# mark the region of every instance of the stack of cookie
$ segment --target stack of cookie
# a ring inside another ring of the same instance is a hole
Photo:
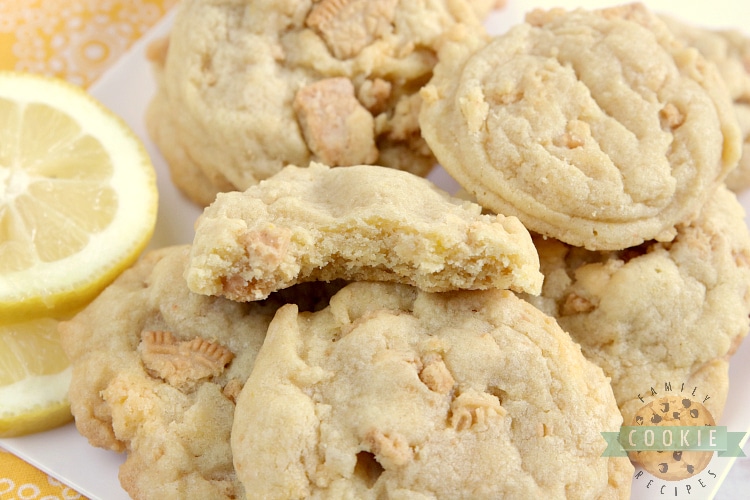
[[[168,160],[176,184],[206,209],[198,220],[193,244],[152,251],[60,330],[74,369],[70,397],[78,428],[95,446],[127,452],[120,483],[135,498],[629,498],[633,467],[627,458],[601,457],[607,444],[601,435],[629,424],[654,383],[693,384],[712,397],[704,403],[718,421],[725,404],[728,360],[750,327],[750,240],[742,208],[724,182],[741,157],[741,134],[732,97],[714,63],[676,39],[663,21],[639,4],[597,11],[535,11],[505,34],[490,38],[480,23],[495,2],[400,2],[396,1],[246,2],[183,0],[170,40],[153,49],[160,89],[149,111],[150,130]],[[436,159],[467,195],[454,197],[423,178]]]
[[[290,167],[244,192],[221,193],[198,220],[194,244],[155,251],[118,279],[92,305],[60,328],[74,368],[70,397],[79,430],[95,445],[129,452],[120,474],[122,485],[135,498],[297,498],[320,497],[375,498],[490,498],[523,496],[627,498],[632,467],[627,458],[602,458],[605,444],[600,432],[617,431],[622,421],[608,380],[552,318],[510,292],[538,294],[543,280],[531,236],[515,217],[483,214],[480,205],[447,195],[427,180],[399,170],[369,165],[335,168],[314,163],[307,168]]]
[[[493,39],[467,34],[445,48],[432,80],[422,91],[424,102],[420,117],[423,134],[442,165],[488,210],[518,217],[535,235],[545,282],[541,295],[525,297],[557,320],[611,379],[614,392],[627,425],[653,385],[684,384],[710,396],[705,405],[718,420],[723,410],[728,388],[728,360],[748,331],[750,306],[750,240],[741,205],[723,183],[741,156],[741,136],[732,96],[718,70],[693,47],[680,43],[662,20],[639,3],[596,11],[532,11],[524,23]]]

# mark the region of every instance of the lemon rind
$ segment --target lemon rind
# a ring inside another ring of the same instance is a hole
[[[26,413],[66,401],[69,386],[72,379],[72,369],[69,365],[65,370],[54,374],[29,376],[17,382],[4,386],[0,386],[0,419],[14,418]]]

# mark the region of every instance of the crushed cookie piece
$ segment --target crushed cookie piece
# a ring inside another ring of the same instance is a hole
[[[388,81],[378,78],[371,80],[366,80],[361,84],[357,93],[357,97],[364,107],[374,115],[376,115],[384,111],[392,91],[392,84]]]
[[[553,426],[550,424],[539,422],[537,426],[537,435],[540,437],[544,437],[551,436],[553,433]]]
[[[335,57],[345,59],[356,56],[362,49],[384,34],[391,30],[398,0],[322,0],[313,7],[306,19],[306,25],[320,34]]]
[[[566,131],[552,140],[556,146],[571,149],[579,148],[584,146],[586,142],[585,138],[591,135],[589,124],[580,120],[571,120],[566,126]]]
[[[741,251],[733,251],[732,253],[736,266],[740,268],[746,268],[750,267],[750,253],[746,250]]]
[[[249,231],[238,238],[238,242],[246,249],[248,258],[238,273],[222,277],[222,293],[228,296],[242,295],[250,287],[254,287],[263,291],[267,285],[256,280],[257,276],[253,275],[252,269],[261,267],[275,269],[282,263],[289,247],[292,233],[288,228],[271,224],[261,229]],[[245,300],[256,300],[263,297],[256,296]]]
[[[680,127],[684,123],[685,117],[675,105],[671,103],[667,103],[659,112],[659,116],[663,130],[673,130]]]
[[[579,138],[570,134],[569,132],[566,132],[561,135],[555,138],[553,141],[554,144],[559,147],[565,147],[569,149],[572,149],[580,147],[584,145],[584,142]]]
[[[374,119],[368,110],[363,107],[354,95],[354,87],[349,79],[340,77],[320,80],[301,88],[295,96],[293,107],[308,147],[322,162],[330,166],[347,166],[361,164],[371,164],[377,159],[378,153],[374,136]]]
[[[499,399],[491,394],[471,390],[461,394],[455,398],[451,405],[451,415],[450,422],[452,427],[457,431],[467,430],[476,427],[476,430],[481,431],[486,430],[489,426],[489,421],[492,416],[503,416],[507,414],[506,410],[501,406]]]
[[[278,265],[282,260],[291,240],[291,231],[286,228],[277,226],[273,224],[269,224],[261,230],[253,231],[249,231],[241,236],[240,241],[246,248],[252,249],[254,257],[257,261],[257,265],[272,266]]]
[[[423,361],[423,367],[419,373],[420,380],[432,391],[441,394],[448,394],[453,388],[455,381],[440,355],[435,353],[426,355]]]
[[[403,465],[413,459],[413,451],[406,440],[401,436],[397,434],[392,436],[388,435],[377,429],[372,429],[366,435],[364,439],[364,444],[370,452],[374,454],[377,461],[386,469]]]
[[[222,392],[232,403],[236,404],[237,398],[242,389],[244,385],[239,379],[231,378],[225,385]]]
[[[580,138],[570,134],[569,132],[566,132],[561,135],[555,138],[553,141],[554,144],[559,147],[565,147],[569,149],[574,149],[583,146],[584,142]]]
[[[171,332],[165,331],[143,331],[141,337],[141,342],[138,348],[143,363],[149,374],[161,378],[171,385],[181,389],[189,388],[195,381],[220,375],[228,363],[233,359],[234,355],[230,350],[216,343],[211,342],[199,337],[186,341],[177,340]]]
[[[585,298],[580,296],[573,292],[571,292],[567,297],[563,304],[561,314],[565,316],[589,312],[596,308],[592,302]]]

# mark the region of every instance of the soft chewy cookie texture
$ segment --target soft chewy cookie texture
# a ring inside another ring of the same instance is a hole
[[[442,166],[488,210],[516,216],[532,231],[592,250],[618,250],[652,240],[671,241],[676,225],[691,221],[718,184],[736,164],[740,154],[740,132],[729,94],[716,68],[694,49],[680,44],[660,20],[639,3],[595,11],[554,9],[529,13],[527,21],[494,38],[467,32],[441,49],[432,80],[422,90],[423,103],[419,119],[423,135]]]
[[[540,238],[536,240],[545,281],[541,296],[526,299],[554,318],[581,345],[584,355],[601,367],[609,377],[625,422],[631,422],[634,414],[643,404],[639,396],[651,396],[650,388],[670,383],[675,390],[683,384],[691,389],[697,387],[701,398],[708,396],[704,404],[718,421],[724,409],[728,387],[728,361],[748,331],[750,307],[750,241],[742,207],[732,192],[722,186],[709,200],[694,223],[680,227],[674,240],[669,243],[653,242],[616,252],[596,252],[570,246],[556,240]]]
[[[508,291],[493,290],[428,293],[404,284],[357,282],[342,289],[331,299],[329,307],[315,313],[298,313],[294,305],[281,308],[272,321],[250,377],[239,396],[231,438],[236,470],[247,491],[266,499],[313,498],[418,498],[422,499],[547,498],[628,498],[633,468],[627,458],[602,458],[605,443],[600,432],[617,430],[622,422],[609,385],[599,368],[584,359],[578,347],[555,321]]]
[[[301,304],[302,308],[314,310],[318,301],[325,305],[330,285],[310,284],[296,296],[294,288],[284,292],[288,295],[250,304],[240,304],[225,299],[198,295],[189,292],[183,278],[189,250],[187,245],[154,250],[122,275],[91,304],[70,321],[61,325],[63,345],[72,362],[73,374],[69,395],[78,430],[94,446],[128,453],[119,475],[122,486],[133,499],[236,499],[246,497],[234,471],[229,440],[233,417],[235,399],[251,370],[255,356],[263,341],[267,327],[277,308],[288,300]]]
[[[737,167],[730,172],[726,179],[727,186],[735,192],[740,192],[750,188],[750,38],[738,30],[709,29],[689,24],[671,16],[661,15],[661,19],[665,22],[677,39],[697,49],[708,60],[715,64],[731,95],[742,136],[742,154]]]
[[[149,107],[146,119],[149,133],[167,161],[176,185],[198,204],[208,205],[218,192],[245,189],[277,172],[287,164],[306,165],[312,160],[334,165],[378,164],[426,175],[434,165],[434,156],[421,138],[417,117],[420,105],[419,88],[430,78],[438,47],[445,33],[462,23],[483,31],[482,20],[499,2],[492,0],[446,0],[423,2],[400,0],[285,0],[240,2],[229,0],[186,0],[181,2],[169,37],[150,48],[158,90]]]
[[[461,289],[510,288],[535,294],[542,288],[538,258],[529,233],[516,218],[482,214],[480,205],[452,197],[426,179],[398,170],[368,165],[334,168],[314,163],[307,167],[288,166],[274,176],[243,192],[221,193],[198,219],[186,279],[191,290],[197,293],[222,296],[241,301],[264,299],[271,292],[303,281],[358,280],[394,281],[417,286],[428,291],[445,291]]]

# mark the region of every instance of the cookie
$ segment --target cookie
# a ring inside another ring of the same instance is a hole
[[[231,440],[236,471],[245,488],[261,498],[436,498],[628,498],[633,469],[628,459],[601,457],[606,445],[600,431],[618,431],[621,421],[610,387],[600,369],[584,359],[579,349],[554,321],[508,291],[495,290],[428,293],[403,284],[358,282],[341,289],[321,312],[299,314],[294,306],[281,307],[273,320],[249,378],[238,398]]]
[[[334,168],[314,163],[307,167],[286,166],[280,173],[243,192],[221,193],[198,219],[186,278],[191,291],[208,295],[220,295],[239,301],[263,299],[272,292],[299,282],[335,279],[393,281],[414,285],[428,291],[444,291],[458,289],[510,288],[537,294],[541,287],[538,259],[529,233],[516,218],[482,214],[480,206],[450,196],[426,179],[398,170],[368,165]]]
[[[710,29],[692,25],[670,16],[661,15],[661,17],[678,40],[697,49],[705,58],[715,64],[727,87],[732,98],[742,137],[742,153],[737,168],[732,170],[726,178],[726,185],[735,192],[740,192],[750,188],[750,39],[740,31],[724,29]]]
[[[436,161],[421,137],[417,117],[421,101],[417,91],[430,76],[443,35],[458,25],[467,24],[474,30],[484,30],[482,20],[499,3],[495,0],[444,0],[418,3],[395,0],[345,0],[254,2],[244,8],[232,1],[187,0],[180,3],[169,37],[148,50],[158,88],[145,116],[148,132],[167,162],[176,185],[199,205],[208,205],[219,191],[243,190],[276,173],[286,164],[305,165],[314,160],[334,166],[375,163],[426,176]]]
[[[128,453],[119,475],[122,486],[133,499],[244,498],[244,492],[234,473],[229,439],[236,397],[250,372],[255,356],[263,341],[267,327],[276,309],[287,301],[276,297],[263,302],[240,304],[225,299],[203,296],[190,293],[182,277],[189,253],[187,245],[153,251],[124,273],[91,304],[71,320],[60,325],[63,345],[72,362],[73,374],[69,395],[78,430],[94,446]],[[314,303],[302,304],[303,309],[314,309]],[[317,296],[325,303],[325,292]],[[317,300],[313,292],[308,300]]]
[[[491,39],[467,31],[441,49],[432,80],[420,91],[423,99],[419,120],[423,135],[442,166],[488,210],[518,217],[530,231],[593,250],[620,250],[654,239],[666,242],[674,238],[676,225],[692,220],[710,194],[736,164],[740,154],[740,133],[729,93],[715,67],[693,49],[679,44],[664,24],[640,4],[600,10],[532,11],[526,21]]]
[[[596,252],[570,246],[552,239],[536,238],[544,280],[542,295],[527,299],[548,314],[556,317],[561,326],[581,345],[584,355],[601,367],[609,378],[625,421],[629,422],[642,403],[639,398],[651,394],[651,387],[660,393],[667,383],[675,390],[684,386],[702,398],[710,397],[703,403],[718,421],[723,411],[728,389],[728,359],[748,332],[750,307],[750,237],[744,221],[744,211],[733,193],[723,186],[709,199],[696,222],[680,227],[673,243],[652,242],[618,252]]]

